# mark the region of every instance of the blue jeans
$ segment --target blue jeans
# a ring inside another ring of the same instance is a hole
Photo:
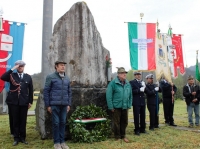
[[[192,125],[193,125],[193,116],[192,118],[193,113],[193,109],[194,109],[195,117],[195,125],[199,125],[199,103],[198,105],[194,105],[196,104],[191,102],[190,105],[187,105],[188,119],[189,124]]]
[[[52,112],[52,122],[53,134],[54,144],[60,144],[64,142],[65,142],[65,128],[66,122],[67,110],[67,106],[51,106]]]

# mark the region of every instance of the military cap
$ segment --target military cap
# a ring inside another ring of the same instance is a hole
[[[21,60],[17,60],[15,63],[15,65],[25,66],[27,64],[25,62]]]
[[[124,67],[119,67],[117,73],[125,73],[123,72],[127,73],[127,71],[125,71]]]
[[[152,75],[154,74],[149,74],[144,78],[148,79],[152,78],[152,80],[154,76]]]
[[[57,61],[56,60],[55,65],[60,64],[68,64],[66,62],[62,61]]]
[[[137,71],[136,72],[135,70],[134,75],[141,75],[141,72]]]
[[[191,75],[189,75],[188,78],[188,80],[194,79],[195,78]]]

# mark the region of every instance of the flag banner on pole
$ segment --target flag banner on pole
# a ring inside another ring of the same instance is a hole
[[[200,75],[199,70],[198,57],[198,53],[197,51],[196,62],[196,73],[195,71],[196,77],[196,81],[197,79],[200,83]]]
[[[172,41],[172,45],[174,45],[174,77],[176,78],[178,75],[177,68],[180,68],[180,74],[184,75],[183,74],[185,73],[185,70],[183,58],[182,43],[182,39],[181,35],[179,35],[173,34]]]
[[[155,46],[156,28],[156,23],[130,23],[129,21],[128,26],[129,45],[130,55],[130,62],[132,69],[137,70],[154,70],[156,69],[155,56]]]
[[[167,46],[166,35],[162,34],[160,34],[160,36],[156,38],[156,53],[155,51],[156,59],[156,68],[155,72],[156,76],[156,79],[159,80],[160,80],[162,76],[163,77],[170,82],[172,82],[172,79],[170,70],[169,66],[168,57]]]
[[[174,77],[174,57],[175,53],[174,49],[174,45],[172,45],[172,41],[171,36],[167,35],[166,37],[167,49],[168,59],[169,67],[171,74],[172,77]]]
[[[20,60],[22,59],[23,43],[24,34],[25,24],[23,23],[19,23],[15,22],[9,23],[9,21],[5,20],[3,20],[3,31],[0,31],[0,76],[4,73],[10,69],[14,66],[15,61]],[[0,92],[2,91],[5,86],[5,82],[1,80],[0,81]],[[5,89],[8,91],[8,88]]]

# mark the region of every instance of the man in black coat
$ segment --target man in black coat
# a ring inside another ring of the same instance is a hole
[[[32,104],[33,100],[33,87],[32,80],[31,76],[25,73],[24,74],[24,69],[25,63],[21,60],[19,60],[15,62],[15,66],[10,70],[9,70],[2,75],[1,78],[4,81],[6,81],[10,83],[10,88],[6,101],[10,106],[10,112],[12,113],[13,121],[14,137],[14,141],[13,146],[16,146],[20,140],[23,144],[29,144],[25,141],[26,135],[26,125],[28,108],[30,108]],[[13,72],[16,68],[17,72]]]
[[[159,128],[159,117],[158,113],[159,109],[159,103],[158,92],[161,92],[161,88],[160,88],[155,84],[153,84],[153,74],[150,74],[146,76],[147,82],[145,90],[145,92],[147,99],[147,107],[149,111],[150,115],[150,123],[149,130],[154,130],[154,128]]]
[[[163,102],[164,116],[165,120],[165,124],[172,126],[177,126],[174,122],[173,116],[174,106],[174,96],[177,90],[177,88],[172,82],[168,82],[167,80],[163,78],[160,83],[160,85],[162,92]]]
[[[146,107],[145,100],[144,92],[145,88],[145,84],[141,79],[141,73],[139,72],[134,72],[134,75],[135,79],[131,81],[130,82],[132,88],[133,102],[132,101],[133,108],[133,112],[134,120],[135,130],[134,128],[135,135],[140,135],[140,133],[146,133],[145,128],[146,128],[145,117],[145,111]]]
[[[195,125],[198,126],[199,126],[199,105],[200,95],[200,91],[199,93],[200,89],[199,86],[194,84],[194,77],[190,75],[188,77],[188,82],[183,88],[183,96],[185,97],[185,101],[187,105],[188,118],[189,126],[189,127],[193,127],[194,126],[193,119],[192,114],[193,116],[193,111],[194,109],[195,117]]]

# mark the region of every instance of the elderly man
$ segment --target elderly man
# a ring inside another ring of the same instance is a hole
[[[193,114],[193,110],[194,110],[195,116],[195,125],[198,126],[199,126],[199,109],[200,93],[199,86],[194,84],[194,77],[190,75],[189,75],[187,80],[188,82],[183,88],[183,96],[185,97],[185,101],[187,105],[188,118],[189,126],[189,127],[193,127],[194,126],[192,114]]]
[[[52,127],[53,131],[54,147],[56,149],[69,149],[69,148],[65,143],[65,130],[67,113],[70,109],[71,103],[72,94],[71,91],[70,82],[69,78],[65,75],[65,66],[66,62],[62,61],[56,61],[55,63],[55,67],[56,71],[53,73],[47,76],[46,79],[44,90],[44,97],[45,105],[47,108],[48,112],[52,114]]]
[[[26,135],[26,130],[27,112],[30,107],[31,107],[33,100],[33,89],[32,80],[31,76],[25,73],[24,72],[25,62],[21,61],[23,60],[19,60],[15,62],[15,66],[10,70],[4,73],[1,77],[1,79],[10,83],[10,88],[6,101],[9,105],[9,112],[13,113],[12,114],[13,124],[14,137],[14,141],[13,146],[16,146],[20,140],[23,144],[29,144],[25,141]],[[17,72],[13,72],[16,68]]]
[[[173,113],[174,109],[174,96],[177,90],[177,88],[172,82],[168,82],[165,78],[163,78],[160,83],[160,87],[162,91],[163,103],[164,114],[165,122],[166,125],[174,126],[178,126],[174,123]]]
[[[139,72],[134,72],[134,75],[135,79],[131,81],[130,82],[132,88],[133,102],[133,112],[134,120],[135,130],[134,128],[135,135],[140,135],[140,133],[146,133],[145,128],[146,128],[145,117],[145,108],[146,110],[145,98],[144,94],[145,88],[146,87],[144,81],[141,80],[141,73]]]
[[[147,107],[149,111],[150,115],[149,118],[150,116],[150,123],[149,130],[154,130],[154,128],[159,128],[159,117],[158,113],[159,109],[159,105],[158,92],[161,92],[161,89],[155,84],[153,84],[153,74],[148,74],[146,77],[147,82],[145,90],[145,92],[147,99]]]
[[[125,136],[126,132],[126,128],[128,124],[128,109],[130,109],[132,104],[132,96],[131,87],[129,83],[126,79],[126,75],[127,73],[123,67],[119,67],[117,72],[118,74],[118,76],[110,82],[107,88],[106,93],[106,97],[107,101],[108,109],[112,111],[113,120],[114,126],[114,133],[116,140],[122,139],[126,142],[130,142],[129,141]]]

